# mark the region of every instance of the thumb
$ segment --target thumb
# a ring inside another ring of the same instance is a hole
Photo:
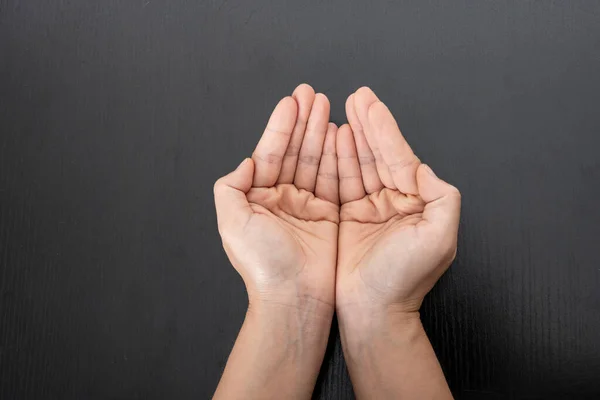
[[[222,234],[223,229],[230,226],[239,224],[243,226],[252,215],[252,211],[247,201],[246,194],[250,189],[252,185],[254,169],[254,163],[250,158],[246,158],[234,171],[221,178],[215,183],[214,188],[215,203],[219,230]]]
[[[461,201],[461,195],[457,188],[449,184],[437,177],[430,167],[425,164],[421,164],[417,171],[417,180],[419,195],[426,203],[423,214],[423,219],[435,225],[442,233],[456,235],[458,230]]]

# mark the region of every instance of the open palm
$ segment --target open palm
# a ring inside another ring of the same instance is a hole
[[[457,189],[436,177],[429,167],[419,161],[402,135],[391,113],[369,88],[362,88],[348,98],[346,108],[349,124],[339,128],[337,142],[341,201],[337,280],[337,300],[338,311],[350,306],[368,306],[371,310],[398,307],[407,312],[418,311],[423,298],[450,264],[455,255],[460,206],[460,195]]]
[[[233,265],[243,278],[250,297],[257,296],[261,299],[296,306],[333,307],[339,214],[336,144],[337,127],[329,121],[329,102],[323,94],[315,94],[309,85],[300,85],[291,96],[281,100],[275,109],[251,159],[246,159],[235,171],[219,180],[214,187],[219,227],[225,249]]]

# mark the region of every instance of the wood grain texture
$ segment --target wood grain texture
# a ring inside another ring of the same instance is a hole
[[[385,1],[376,3],[353,1],[230,0],[28,1],[0,0],[0,399],[205,399],[211,396],[243,318],[246,302],[243,285],[223,253],[217,233],[211,184],[251,152],[276,101],[304,80],[330,97],[334,122],[342,122],[345,97],[362,84],[371,86],[390,107],[417,154],[462,191],[464,202],[457,260],[426,301],[421,314],[456,399],[600,399],[600,213],[597,206],[600,195],[600,3],[592,1]],[[353,397],[335,325],[314,398],[345,399]]]

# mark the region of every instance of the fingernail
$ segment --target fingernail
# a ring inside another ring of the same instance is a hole
[[[436,178],[437,178],[437,176],[429,166],[430,165],[425,164],[424,165],[426,168],[427,173]]]

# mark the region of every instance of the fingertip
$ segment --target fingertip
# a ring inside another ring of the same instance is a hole
[[[385,112],[389,110],[385,104],[378,99],[369,104],[368,110],[369,114],[370,115],[374,113],[381,113]]]
[[[417,177],[422,180],[425,181],[436,180],[434,181],[440,180],[433,170],[432,169],[428,164],[422,163],[417,169]]]
[[[315,93],[312,87],[307,84],[301,84],[293,91],[292,96],[297,104],[297,108],[296,125],[294,129],[294,137],[291,139],[290,144],[299,148],[301,144],[304,134],[304,130],[310,114],[315,98]]]
[[[386,105],[378,100],[368,105],[367,114],[370,126],[374,127],[377,134],[383,131],[381,128],[384,124],[389,122],[390,117],[395,120],[393,116]]]
[[[315,189],[315,196],[335,204],[339,204],[339,185],[337,160],[336,141],[337,128],[336,124],[329,122],[323,147],[323,151],[320,163]]]
[[[353,132],[351,128],[348,124],[344,124],[338,128],[336,138],[336,151],[339,158],[357,158],[357,152],[355,144]]]
[[[437,177],[431,168],[428,164],[422,163],[417,169],[417,179],[421,181],[429,180],[435,176],[437,179]]]
[[[354,105],[354,99],[355,93],[351,93],[346,100],[345,105],[346,112],[348,113],[348,111],[353,109]]]
[[[337,134],[338,142],[345,139],[352,138],[353,137],[352,130],[349,124],[342,124],[337,130]]]
[[[303,123],[306,123],[315,98],[315,93],[313,89],[310,85],[306,84],[301,84],[296,88],[292,94],[292,98],[293,97],[297,103],[298,111],[298,119],[301,119]]]
[[[314,95],[316,93],[315,92],[312,86],[306,83],[301,83],[301,84],[297,86],[293,92],[294,94],[298,93],[298,94],[302,93],[303,94],[310,94]]]
[[[254,161],[249,156],[242,161],[238,167],[238,169],[243,171],[252,170],[254,169]]]
[[[356,98],[362,98],[373,99],[378,100],[378,99],[374,92],[370,87],[366,86],[362,86],[355,92]]]
[[[280,100],[276,107],[277,109],[281,108],[286,109],[292,109],[296,110],[297,108],[297,103],[295,99],[291,96],[286,96]]]
[[[314,103],[329,110],[330,106],[330,102],[328,98],[325,94],[321,93],[317,93],[315,96],[315,98]]]
[[[354,108],[354,113],[356,116],[356,122],[360,124],[364,128],[368,130],[369,126],[368,124],[369,122],[368,114],[370,106],[374,103],[380,101],[370,88],[366,87],[362,87],[357,90],[353,98]]]
[[[438,178],[435,174],[431,173],[428,166],[422,164],[417,171],[418,191],[419,195],[426,204],[423,213],[423,219],[430,222],[429,227],[438,233],[441,239],[438,244],[447,250],[448,254],[452,254],[456,246],[456,236],[460,218],[461,202],[461,194],[457,188]]]
[[[250,158],[246,158],[238,167],[237,169],[227,176],[228,177],[228,184],[233,187],[246,193],[249,191],[252,185],[254,172],[254,161]]]
[[[339,183],[339,197],[342,204],[362,198],[365,194],[357,152],[353,132],[351,128],[348,124],[344,124],[338,129],[336,142],[337,152]]]
[[[298,104],[296,100],[291,96],[286,96],[280,100],[273,111],[271,117],[271,121],[277,121],[285,126],[285,132],[289,131],[290,135],[297,117],[298,109]],[[283,126],[280,128],[284,128]]]
[[[314,90],[310,85],[306,84],[302,84],[295,88],[295,89],[292,94],[292,97],[296,99],[303,99],[308,98],[312,100],[314,100],[315,95],[315,91]]]
[[[309,120],[311,123],[307,124],[310,126],[306,129],[313,128],[314,130],[314,124],[318,124],[325,134],[327,127],[325,121],[329,121],[330,108],[330,104],[329,100],[325,95],[321,93],[317,93],[314,98],[310,113]]]
[[[357,94],[367,92],[372,90],[368,87],[369,86],[364,85],[360,87],[354,92]]]
[[[329,123],[324,144],[323,153],[324,154],[336,155],[337,153],[336,144],[337,140],[336,140],[338,128],[335,123]]]
[[[318,92],[315,96],[307,123],[305,132],[300,149],[294,179],[294,184],[299,188],[314,192],[319,167],[323,152],[323,148],[328,129],[330,109],[330,105],[329,101],[325,95]]]
[[[363,131],[363,128],[358,117],[356,109],[356,103],[355,99],[356,95],[352,93],[348,98],[345,105],[345,109],[347,118],[349,124],[354,127],[355,130]]]
[[[254,161],[250,158],[245,158],[237,167],[237,168],[228,174],[218,179],[213,186],[213,191],[216,195],[220,191],[229,187],[246,192],[247,192],[251,189],[254,169]]]
[[[421,198],[426,202],[430,202],[443,197],[452,197],[460,200],[461,196],[460,191],[454,186],[439,178],[433,171],[429,165],[425,164],[422,164],[418,167],[416,175],[417,175],[418,191]]]

